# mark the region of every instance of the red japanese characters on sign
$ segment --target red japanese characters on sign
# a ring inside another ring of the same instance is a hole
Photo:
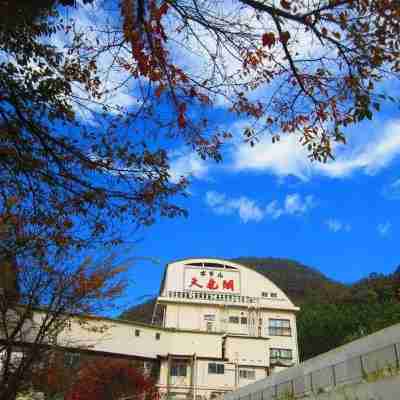
[[[198,279],[195,277],[193,277],[191,281],[190,287],[191,287],[195,286],[193,287],[203,288],[203,286],[198,283]]]
[[[234,280],[228,280],[230,281],[224,280],[223,283],[223,289],[228,290],[234,291]]]
[[[236,271],[214,270],[203,268],[186,268],[185,273],[185,288],[195,291],[197,290],[217,292],[224,292],[235,293],[240,292],[240,274]]]
[[[207,289],[213,290],[217,290],[219,286],[218,285],[216,281],[212,278],[210,278],[207,284]]]

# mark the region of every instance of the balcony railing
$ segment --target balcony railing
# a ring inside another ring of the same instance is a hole
[[[256,297],[246,296],[242,296],[238,294],[232,294],[217,292],[209,293],[211,292],[197,291],[167,291],[167,296],[162,296],[170,299],[189,300],[193,300],[209,302],[234,303],[249,304],[253,304],[255,305],[260,304],[261,301],[278,301],[283,299],[276,298],[272,299],[268,299]]]

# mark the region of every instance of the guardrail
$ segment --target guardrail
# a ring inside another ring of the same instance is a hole
[[[392,375],[400,373],[400,323],[377,333],[355,341],[281,372],[247,386],[241,388],[224,396],[224,400],[268,400],[284,398],[304,397],[309,394],[329,391],[338,386],[361,382],[370,378],[375,379],[381,375]],[[313,364],[323,366],[320,368],[313,368]],[[365,351],[369,344],[372,351]],[[389,337],[385,340],[385,330]],[[329,363],[329,359],[339,361]],[[361,353],[354,355],[359,349]],[[382,345],[385,341],[391,343]]]

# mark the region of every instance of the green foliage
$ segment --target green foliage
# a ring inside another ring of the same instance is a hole
[[[232,260],[247,266],[255,270],[265,276],[272,281],[287,294],[294,303],[300,306],[305,303],[319,302],[328,303],[334,302],[340,299],[347,297],[350,289],[346,286],[330,279],[314,268],[307,266],[296,261],[282,258],[275,258],[269,257],[265,258],[249,257],[242,257]]]
[[[390,275],[372,274],[368,277],[357,282],[350,287],[348,296],[331,303],[316,302],[304,304],[298,316],[298,325],[299,343],[302,360],[310,358],[361,337],[400,322],[400,304],[397,297],[397,291],[399,286],[398,275],[395,273]]]

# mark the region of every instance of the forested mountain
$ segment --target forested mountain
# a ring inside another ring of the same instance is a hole
[[[400,266],[391,274],[387,275],[374,273],[363,279],[351,285],[346,285],[330,279],[317,270],[293,260],[276,258],[241,257],[232,260],[254,269],[278,285],[301,309],[298,315],[298,332],[301,357],[304,360],[330,350],[347,342],[398,322],[400,322]],[[155,299],[152,299],[142,304],[133,306],[121,314],[121,318],[150,323]]]
[[[282,258],[273,258],[242,257],[231,260],[247,266],[255,270],[268,278],[284,291],[295,304],[300,306],[305,302],[331,302],[348,296],[349,292],[349,288],[343,284],[333,281],[314,268],[302,264],[296,261]]]
[[[140,304],[135,305],[124,311],[119,317],[120,319],[130,320],[138,322],[151,323],[152,319],[153,311],[156,299],[157,298],[152,298]]]

